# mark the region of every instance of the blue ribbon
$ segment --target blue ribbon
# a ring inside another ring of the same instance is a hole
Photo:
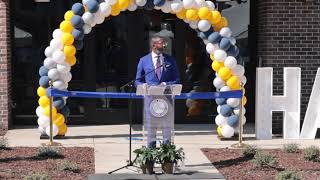
[[[128,99],[141,99],[144,97],[140,95],[136,95],[135,93],[121,93],[115,92],[117,93],[111,92],[96,92],[76,91],[63,91],[55,89],[48,88],[47,93],[48,96],[59,97],[68,97],[89,98],[107,98]],[[241,98],[243,95],[241,91],[242,90],[234,90],[236,91],[216,92],[205,92],[185,93],[181,93],[180,95],[176,95],[174,99],[206,99],[227,98]]]

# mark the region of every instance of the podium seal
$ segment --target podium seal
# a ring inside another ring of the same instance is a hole
[[[151,114],[155,117],[161,117],[165,116],[168,112],[168,103],[163,99],[157,98],[159,99],[154,99],[150,104],[150,110]]]

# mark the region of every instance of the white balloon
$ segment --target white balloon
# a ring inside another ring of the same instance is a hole
[[[220,77],[216,77],[213,82],[214,86],[219,89],[220,89],[225,86],[225,84],[224,79],[223,81]]]
[[[101,13],[103,12],[99,11],[95,14],[96,19],[96,23],[98,24],[102,24],[103,23],[105,19],[105,15]]]
[[[197,29],[198,27],[198,21],[194,20],[196,21],[189,21],[189,26],[193,29]]]
[[[113,4],[117,3],[117,0],[105,0],[106,3],[110,5],[115,5]]]
[[[62,78],[65,83],[66,84],[71,81],[72,77],[72,74],[69,72],[61,75]]]
[[[59,79],[60,75],[59,71],[55,68],[51,69],[50,69],[48,73],[48,76],[50,79],[55,81],[55,80]]]
[[[237,66],[237,62],[236,58],[233,57],[233,56],[229,56],[225,59],[224,63],[225,67],[227,67],[231,69],[235,68],[236,64]]]
[[[62,63],[64,64],[57,64],[57,70],[61,73],[67,73],[71,70],[71,66],[67,63]]]
[[[91,32],[92,28],[90,25],[86,24],[83,26],[84,34],[89,34]]]
[[[52,49],[57,50],[61,50],[63,47],[63,43],[61,39],[55,39],[55,38],[51,40],[50,43],[50,47],[52,47]]]
[[[244,76],[240,76],[240,80],[243,84],[244,86],[247,82],[247,78],[243,75]]]
[[[57,63],[55,61],[54,62],[52,58],[49,57],[45,59],[43,65],[44,63],[44,67],[48,68],[46,69],[51,69],[56,67]]]
[[[56,81],[53,82],[53,87],[60,90],[64,90],[66,86],[64,82],[60,80]]]
[[[65,56],[64,52],[63,52],[60,50],[56,50],[52,55],[52,60],[56,62],[57,63],[63,63],[65,60]]]
[[[236,108],[233,110],[234,114],[239,116],[240,114],[240,110],[238,106],[237,108]],[[243,116],[246,112],[246,110],[244,107],[243,110]]]
[[[56,29],[54,30],[52,35],[54,39],[61,39],[63,34],[63,33],[60,29]]]
[[[165,4],[161,7],[161,11],[165,13],[170,13],[171,11],[171,5],[170,1],[165,1]]]
[[[191,22],[189,20],[185,19],[183,19],[184,22],[189,24]]]
[[[54,124],[53,123],[52,130],[52,137],[54,137],[58,134],[59,130],[57,126]],[[50,126],[49,126],[47,127],[46,128],[46,133],[50,138]]]
[[[242,125],[245,125],[246,123],[246,118],[247,117],[243,116],[242,123]]]
[[[204,39],[203,40],[204,44],[206,45],[210,42],[208,40]]]
[[[237,65],[232,69],[231,70],[233,75],[235,75],[239,77],[243,76],[245,71],[242,65]]]
[[[38,131],[39,131],[41,135],[45,135],[46,134],[45,130],[46,129],[40,126],[38,126]]]
[[[219,126],[223,126],[227,125],[227,122],[228,118],[223,116],[220,114],[218,114],[215,118],[215,124]]]
[[[211,11],[215,9],[215,4],[211,1],[206,1],[207,5],[207,6]]]
[[[36,109],[36,115],[39,117],[43,115],[44,113],[44,109],[40,106],[39,105]]]
[[[231,29],[228,27],[223,27],[220,31],[220,35],[223,37],[231,37],[232,33]]]
[[[171,3],[171,7],[172,11],[176,13],[180,12],[183,8],[183,4],[180,0],[176,0]]]
[[[137,5],[135,3],[131,3],[128,8],[129,11],[135,11],[137,9]]]
[[[147,0],[135,0],[136,4],[139,6],[144,6],[147,2]]]
[[[207,20],[200,20],[198,24],[198,27],[200,31],[205,32],[209,30],[211,26],[211,23]]]
[[[229,39],[231,44],[234,45],[236,44],[236,39],[234,37],[230,37]]]
[[[82,4],[84,5],[88,5],[86,4],[91,0],[82,0]]]
[[[102,14],[106,17],[108,17],[111,13],[111,7],[108,3],[104,2],[102,3],[100,3],[99,7],[100,5],[100,10]]]
[[[220,89],[221,92],[230,91],[231,89],[227,86],[225,86]]]
[[[214,45],[211,43],[207,43],[206,46],[206,51],[210,54],[214,54],[215,50],[216,50]]]
[[[93,14],[89,12],[85,12],[82,16],[82,18],[84,22],[84,23],[89,24],[95,23],[94,22],[95,18],[94,14]]]
[[[43,115],[39,117],[37,121],[38,125],[44,128],[45,128],[50,125],[50,121],[49,117],[48,117],[44,115]]]
[[[218,114],[220,114],[221,106],[219,106],[221,105],[217,106],[217,110]]]
[[[206,2],[204,1],[206,0],[194,0],[197,8],[199,9],[199,8],[207,6]]]
[[[45,53],[44,51],[46,57],[51,57],[54,51],[55,50],[51,47],[49,46],[45,49]]]
[[[227,104],[232,107],[234,108],[238,106],[239,106],[240,101],[239,100],[238,98],[228,98],[227,100]]]
[[[234,134],[234,128],[228,125],[223,125],[225,126],[222,126],[221,132],[224,137],[229,138],[233,136]]]
[[[217,50],[214,52],[214,59],[220,62],[224,62],[225,58],[226,60],[227,54],[224,50],[219,50],[221,49]]]
[[[195,7],[195,3],[194,0],[183,0],[183,5],[185,9],[190,9],[194,7]]]

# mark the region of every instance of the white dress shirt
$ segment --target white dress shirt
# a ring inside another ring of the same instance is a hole
[[[162,65],[164,60],[163,59],[163,55],[161,54],[157,55],[159,54],[157,54],[152,51],[152,59],[155,70],[157,67],[157,57],[160,56],[160,65]],[[160,68],[161,71],[160,71],[162,74],[163,67]]]

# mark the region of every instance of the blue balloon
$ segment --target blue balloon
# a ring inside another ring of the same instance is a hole
[[[153,0],[153,4],[156,6],[160,7],[164,5],[165,4],[165,0]]]
[[[218,32],[214,32],[210,34],[208,38],[208,41],[213,44],[219,43],[222,37],[221,36]]]
[[[74,15],[71,20],[72,25],[76,28],[78,29],[82,29],[82,28],[84,24],[84,22],[82,18],[80,18],[82,17],[78,15]]]
[[[227,117],[231,115],[233,109],[232,108],[232,107],[226,104],[222,105],[221,104],[220,113],[220,114],[224,116],[225,117]]]
[[[41,87],[48,88],[49,86],[49,82],[50,80],[48,76],[42,76],[39,80],[39,84]]]
[[[202,39],[204,40],[208,38],[207,37],[205,33],[204,32],[200,32],[198,36]]]
[[[76,49],[77,50],[81,50],[84,46],[84,44],[82,40],[76,40],[74,44]]]
[[[84,37],[84,33],[82,29],[73,29],[72,34],[75,40],[83,40]]]
[[[210,27],[210,29],[208,31],[204,32],[207,38],[208,37],[214,32],[214,31],[213,27]]]
[[[56,106],[56,109],[60,110],[61,109],[65,106],[65,102],[62,97],[55,97],[53,100],[53,104],[55,108]]]
[[[216,98],[215,100],[218,105],[222,105],[226,103],[226,99],[224,98]]]
[[[142,7],[146,10],[149,10],[150,11],[154,9],[154,7],[153,0],[147,0],[147,1],[144,7]]]
[[[88,11],[92,13],[96,13],[98,11],[99,7],[99,3],[98,2],[94,0],[89,0],[91,1],[88,1],[87,5]]]
[[[82,16],[83,15],[85,11],[84,6],[80,3],[77,3],[73,4],[72,8],[72,12],[77,15]]]
[[[227,52],[227,55],[230,56],[237,57],[239,54],[239,48],[236,46],[232,45],[232,47],[231,45]]]
[[[228,125],[232,126],[233,127],[237,126],[239,120],[239,116],[235,115],[233,115],[229,117],[227,121]]]
[[[39,75],[42,76],[47,76],[48,75],[48,71],[50,71],[46,68],[47,67],[41,66],[39,70]]]
[[[223,50],[227,51],[230,47],[231,46],[231,42],[230,42],[229,38],[222,38],[220,42],[219,47]]]

